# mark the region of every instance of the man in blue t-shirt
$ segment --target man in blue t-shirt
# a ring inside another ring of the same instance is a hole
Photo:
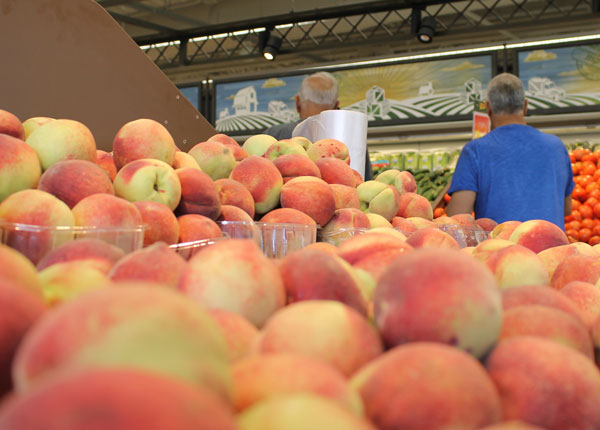
[[[564,230],[564,216],[571,213],[571,193],[575,185],[569,157],[565,146],[559,138],[539,131],[525,123],[527,104],[524,88],[520,79],[508,73],[504,73],[492,78],[487,89],[487,112],[491,119],[492,131],[483,137],[470,142],[462,149],[448,193],[452,196],[446,211],[448,215],[475,212],[476,218],[490,218],[499,223],[510,220],[524,221],[534,219],[542,219],[552,222]]]

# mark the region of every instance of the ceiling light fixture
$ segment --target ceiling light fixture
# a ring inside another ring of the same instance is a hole
[[[417,31],[417,38],[420,42],[425,43],[431,43],[435,34],[436,21],[434,17],[429,16],[422,19],[419,27]]]
[[[265,45],[263,49],[263,54],[264,58],[270,61],[274,60],[278,54],[281,47],[282,41],[281,37],[274,34],[270,34]]]

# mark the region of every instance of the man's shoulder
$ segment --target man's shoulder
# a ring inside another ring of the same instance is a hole
[[[301,121],[299,120],[294,122],[275,125],[265,130],[263,133],[270,135],[274,137],[279,140],[283,139],[287,139],[292,137],[292,133],[297,124]]]

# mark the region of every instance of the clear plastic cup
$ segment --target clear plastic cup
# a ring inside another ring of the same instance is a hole
[[[298,250],[315,242],[316,240],[316,225],[311,225],[287,223],[276,223],[254,222],[258,229],[260,236],[260,247],[265,255],[272,258],[280,258],[284,257],[291,252]]]

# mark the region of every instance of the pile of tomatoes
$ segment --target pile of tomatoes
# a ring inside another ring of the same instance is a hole
[[[572,214],[565,217],[565,228],[567,235],[572,242],[578,241],[584,242],[594,245],[600,243],[600,150],[592,150],[580,147],[569,152],[574,176],[575,186],[572,195]]]

